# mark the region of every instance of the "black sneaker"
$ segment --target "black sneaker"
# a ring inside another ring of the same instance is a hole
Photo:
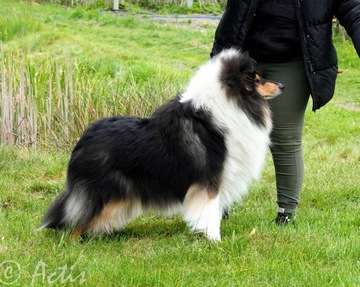
[[[229,219],[229,209],[225,209],[222,214],[222,219],[224,220]]]
[[[289,213],[282,212],[278,212],[276,219],[274,220],[275,224],[279,226],[283,226],[288,224],[290,223],[294,223],[293,216],[293,214]]]

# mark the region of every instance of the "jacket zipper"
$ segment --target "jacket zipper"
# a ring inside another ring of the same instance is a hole
[[[245,19],[244,23],[247,23],[246,32],[245,30],[245,35],[247,35],[251,25],[251,23],[255,15],[256,8],[258,7],[259,1],[257,0],[253,0],[249,5],[249,9],[247,13],[246,19]],[[244,44],[244,43],[241,43],[241,47]],[[244,40],[242,41],[244,42]]]
[[[313,94],[312,92],[313,104],[313,109],[316,109],[317,105],[317,95],[315,95],[316,91],[316,84],[314,79],[313,78],[313,74],[315,74],[315,71],[312,63],[309,57],[308,47],[308,43],[307,36],[304,31],[304,26],[301,14],[301,1],[303,0],[296,0],[297,8],[297,15],[299,26],[299,33],[303,40],[301,44],[302,46],[304,58],[305,63],[308,65],[310,71],[310,75],[308,75],[309,82],[310,86],[314,89],[310,89],[315,92]]]
[[[297,0],[297,15],[299,26],[299,32],[303,40],[303,43],[301,43],[303,47],[303,50],[307,50],[308,45],[307,42],[307,37],[304,32],[304,27],[301,15],[301,0]],[[313,67],[310,60],[308,59],[308,55],[304,55],[306,56],[306,59],[305,59],[309,66],[311,73],[313,72]]]

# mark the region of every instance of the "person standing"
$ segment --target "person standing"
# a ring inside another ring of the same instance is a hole
[[[336,51],[332,43],[332,24],[334,17],[336,17],[352,39],[355,49],[360,57],[360,0],[258,0],[228,0],[224,13],[216,30],[212,49],[210,56],[212,57],[224,49],[232,47],[246,51],[258,62],[259,72],[267,79],[283,83],[285,87],[283,94],[270,102],[273,115],[273,130],[271,134],[272,143],[270,148],[275,169],[278,211],[275,221],[276,225],[285,225],[294,220],[294,215],[299,202],[304,176],[304,161],[302,149],[302,137],[304,122],[304,116],[310,94],[312,99],[312,110],[316,111],[330,101],[334,93],[338,68]]]

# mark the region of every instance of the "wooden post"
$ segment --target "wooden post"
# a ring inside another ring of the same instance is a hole
[[[118,11],[119,9],[119,0],[114,0],[113,3],[113,11]]]

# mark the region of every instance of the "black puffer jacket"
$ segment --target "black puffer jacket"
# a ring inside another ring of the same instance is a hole
[[[344,27],[351,38],[358,54],[360,57],[360,0],[294,0],[297,8],[297,18],[300,29],[300,38],[307,75],[313,100],[313,111],[320,108],[326,104],[333,96],[337,74],[337,58],[335,49],[332,43],[332,24],[333,16],[336,16],[340,23]],[[215,38],[211,56],[213,56],[225,48],[234,47],[241,49],[252,21],[255,16],[259,0],[228,0],[226,8],[215,34]]]

